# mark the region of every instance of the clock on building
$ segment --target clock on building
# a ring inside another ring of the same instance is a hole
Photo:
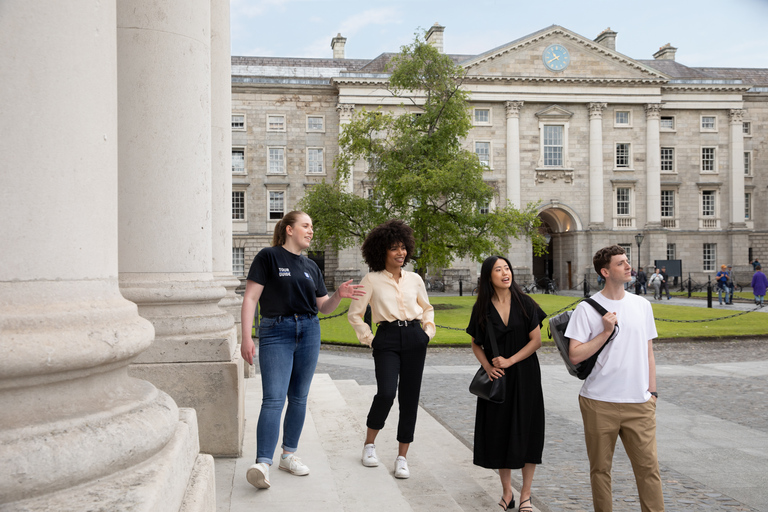
[[[567,49],[563,46],[559,44],[554,44],[547,47],[542,54],[543,61],[546,67],[552,71],[562,71],[567,68],[570,62],[570,55]]]

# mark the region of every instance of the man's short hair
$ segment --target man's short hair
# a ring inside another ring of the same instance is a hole
[[[621,247],[617,245],[612,245],[601,249],[596,252],[593,258],[593,264],[596,271],[599,276],[602,276],[601,269],[608,267],[613,256],[626,254],[626,251]]]

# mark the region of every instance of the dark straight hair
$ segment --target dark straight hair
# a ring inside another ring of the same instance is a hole
[[[475,316],[479,326],[484,329],[487,314],[492,306],[491,300],[496,293],[495,289],[491,281],[491,275],[496,262],[500,259],[504,260],[509,267],[511,276],[510,292],[515,301],[518,303],[526,318],[530,317],[524,304],[525,298],[524,293],[514,279],[514,272],[511,264],[508,259],[502,256],[492,256],[485,259],[481,267],[481,271],[476,302],[473,308],[472,315]]]

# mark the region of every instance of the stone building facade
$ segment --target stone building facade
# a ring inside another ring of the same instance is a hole
[[[592,40],[559,26],[551,26],[479,55],[450,55],[468,73],[463,85],[471,94],[471,110],[474,126],[465,143],[487,166],[486,179],[498,191],[492,205],[538,203],[543,230],[549,238],[549,254],[534,258],[528,240],[515,241],[510,256],[521,283],[540,276],[554,277],[561,287],[576,287],[582,279],[595,280],[590,257],[599,247],[614,243],[624,245],[634,266],[651,264],[657,260],[681,260],[683,274],[704,281],[726,262],[746,276],[750,259],[764,257],[768,240],[768,168],[765,126],[768,121],[768,69],[692,68],[675,61],[675,48],[667,43],[650,59],[634,59],[616,51],[616,33],[608,29]],[[383,54],[371,60],[343,59],[344,38],[339,35],[332,40],[333,59],[232,57],[233,141],[233,227],[235,274],[244,274],[257,250],[269,244],[275,220],[295,206],[309,184],[332,178],[339,131],[356,110],[382,108],[402,111],[401,102],[387,91],[386,65],[394,54]],[[322,255],[328,283],[366,273],[357,250]],[[479,266],[472,261],[455,261],[452,269],[440,271],[455,288],[456,275],[474,282]],[[367,196],[365,163],[358,163],[349,185],[356,194]],[[442,52],[444,26],[434,25],[426,36]],[[637,234],[643,235],[638,255]]]

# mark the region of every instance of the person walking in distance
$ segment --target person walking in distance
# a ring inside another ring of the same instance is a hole
[[[660,272],[662,279],[660,290],[660,295],[659,293],[660,298],[664,298],[663,297],[662,293],[665,292],[668,300],[671,298],[669,289],[668,284],[668,275],[666,272],[666,268],[662,267]]]
[[[616,439],[620,437],[632,464],[642,512],[657,512],[665,510],[657,453],[656,432],[656,368],[652,340],[658,336],[650,302],[624,291],[623,285],[630,280],[630,268],[624,249],[616,245],[598,250],[593,259],[595,270],[606,278],[606,284],[603,290],[591,297],[608,311],[603,317],[589,304],[581,303],[573,313],[565,333],[570,340],[570,358],[574,365],[584,361],[605,345],[598,358],[594,369],[585,380],[580,392],[579,400],[590,467],[590,478],[595,512],[612,512],[612,494],[611,471]],[[619,328],[615,339],[606,344],[617,323]]]
[[[276,224],[271,247],[263,249],[256,255],[249,269],[241,312],[242,332],[241,355],[251,365],[256,353],[251,331],[257,302],[259,303],[262,317],[259,326],[259,363],[263,395],[257,427],[257,458],[246,474],[247,481],[255,487],[265,489],[270,487],[269,471],[279,437],[281,415],[287,396],[288,404],[283,425],[283,451],[279,461],[279,469],[298,476],[309,475],[309,468],[295,455],[305,418],[307,397],[319,354],[320,342],[320,330],[317,311],[330,315],[337,307],[341,298],[356,298],[363,295],[360,285],[353,285],[351,280],[344,283],[329,298],[320,270],[314,262],[300,253],[310,246],[313,235],[312,219],[301,211],[291,211]]]
[[[371,270],[361,281],[365,292],[363,297],[349,306],[348,319],[361,343],[372,347],[377,389],[366,420],[367,430],[361,458],[363,466],[376,467],[379,462],[375,449],[375,439],[384,426],[396,395],[400,413],[397,431],[398,455],[395,461],[394,476],[403,480],[410,477],[406,456],[414,437],[423,371],[428,343],[435,336],[434,310],[429,302],[424,282],[418,274],[401,269],[409,261],[415,249],[414,231],[401,220],[393,219],[376,227],[368,234],[361,248],[363,258]],[[366,308],[370,303],[372,322],[378,324],[375,336],[363,318]]]
[[[643,267],[639,267],[638,272],[636,278],[636,294],[638,295],[642,292],[643,295],[647,294],[647,278],[646,274],[643,270]]]
[[[768,288],[768,279],[764,273],[762,272],[761,265],[758,264],[755,268],[755,272],[752,277],[751,286],[752,287],[756,305],[763,307],[764,303],[764,297],[766,293],[766,289]]]
[[[660,273],[660,269],[656,268],[654,272],[649,279],[648,286],[652,287],[654,291],[654,299],[659,301],[662,297],[660,289],[663,278]]]

